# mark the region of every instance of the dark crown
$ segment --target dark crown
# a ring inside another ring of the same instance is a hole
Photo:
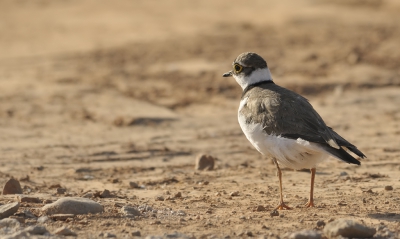
[[[267,67],[267,63],[266,62],[262,57],[255,53],[250,52],[246,52],[241,54],[236,58],[234,62],[246,67],[253,67],[257,69],[260,68],[265,68]]]

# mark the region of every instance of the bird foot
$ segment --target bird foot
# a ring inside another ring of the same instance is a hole
[[[282,201],[281,203],[280,201],[280,203],[276,209],[277,210],[291,210],[292,208],[288,206]]]
[[[308,208],[311,207],[315,207],[314,202],[313,200],[309,200],[304,206]]]

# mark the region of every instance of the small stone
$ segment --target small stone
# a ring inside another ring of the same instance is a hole
[[[254,234],[250,231],[246,231],[245,234],[250,237],[254,236],[252,235]]]
[[[60,188],[62,187],[56,189],[56,191],[57,194],[63,194],[67,191],[66,190],[65,188]]]
[[[81,196],[84,198],[93,198],[94,196],[94,194],[90,192],[88,192],[83,195]]]
[[[368,202],[367,201],[364,197],[362,200],[364,204]]]
[[[195,170],[205,170],[209,171],[214,169],[215,159],[215,158],[209,155],[201,154],[196,157],[195,164]]]
[[[301,231],[292,233],[287,237],[290,239],[321,239],[322,237],[322,235],[316,231],[310,230],[303,230]]]
[[[174,196],[174,198],[181,198],[182,196],[181,192],[177,192]]]
[[[231,192],[230,195],[231,196],[239,196],[239,191],[233,191],[235,192]]]
[[[316,224],[317,224],[317,227],[323,227],[327,224],[322,220],[318,220]]]
[[[19,181],[13,178],[10,178],[5,184],[3,190],[3,195],[12,194],[22,194],[23,192],[20,184]]]
[[[105,233],[104,233],[103,237],[106,238],[115,238],[116,236],[116,235],[112,233],[107,232]]]
[[[51,219],[47,216],[42,216],[38,218],[37,221],[39,223],[44,223],[50,220]]]
[[[338,219],[334,221],[327,224],[323,230],[325,235],[329,238],[334,238],[339,236],[351,238],[369,238],[373,237],[376,232],[376,228],[371,228],[358,223],[351,220],[343,219]]]
[[[155,220],[157,221],[151,222],[149,223],[152,225],[156,225],[161,224],[161,221]]]
[[[164,201],[165,200],[163,196],[159,195],[161,196],[156,196],[155,201]]]
[[[20,205],[20,203],[18,202],[14,202],[16,203],[12,203],[3,205],[0,206],[0,219],[6,218],[12,215],[17,212]]]
[[[39,198],[30,196],[22,195],[18,195],[17,198],[19,202],[34,203],[42,203],[42,202]]]
[[[135,182],[129,182],[130,189],[131,188],[139,188],[139,185]]]
[[[24,210],[23,212],[25,217],[28,218],[37,218],[32,212],[28,210]]]
[[[104,189],[102,193],[101,191],[100,198],[107,198],[111,197],[111,194],[109,190],[105,189],[105,191]]]
[[[70,197],[66,198],[62,198],[53,203],[45,205],[45,206],[40,209],[48,215],[55,214],[84,214],[93,213],[91,214],[100,213],[104,211],[104,210],[102,205],[92,200],[84,198],[72,197]]]
[[[221,194],[222,193],[219,192],[215,193],[215,196],[221,196]]]
[[[384,189],[387,191],[389,191],[393,190],[393,187],[389,185],[387,185],[387,187],[386,185]]]
[[[274,211],[270,212],[270,216],[273,217],[275,216],[279,216],[279,212],[276,210],[272,210]]]
[[[136,236],[140,237],[141,236],[141,232],[139,231],[133,231],[135,232],[131,232],[131,236]]]
[[[256,210],[257,212],[266,211],[266,208],[264,206],[260,205],[259,204],[256,208]]]
[[[0,221],[0,228],[18,228],[20,227],[20,223],[17,219],[11,218],[5,218],[1,220]]]
[[[64,226],[62,227],[61,227],[55,230],[54,233],[54,234],[58,235],[69,236],[77,236],[77,234],[76,233],[72,231],[68,228]]]
[[[129,206],[123,206],[121,209],[121,213],[128,217],[132,217],[139,216],[141,215],[140,210],[139,212],[136,208]]]
[[[52,219],[58,221],[65,221],[70,218],[74,218],[75,215],[73,214],[54,214],[49,217]]]
[[[340,176],[348,176],[348,173],[344,171],[342,171],[341,173],[340,171]]]
[[[36,225],[34,226],[30,226],[24,229],[23,231],[28,233],[32,235],[42,235],[48,232],[49,231],[45,228],[47,227],[41,226]]]

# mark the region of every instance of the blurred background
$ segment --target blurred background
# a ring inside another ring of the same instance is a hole
[[[400,0],[313,0],[193,1],[177,0],[161,1],[35,0],[5,0],[0,2],[0,172],[2,183],[9,176],[20,178],[29,175],[32,181],[58,183],[77,190],[101,189],[120,190],[134,174],[138,183],[173,175],[183,182],[192,176],[179,177],[183,172],[192,175],[195,155],[202,152],[208,153],[218,158],[216,168],[221,170],[221,188],[224,184],[224,176],[235,177],[238,182],[252,174],[249,185],[258,179],[258,167],[273,176],[274,166],[261,158],[244,137],[237,122],[237,109],[242,91],[233,79],[222,78],[222,74],[231,69],[231,63],[240,52],[255,51],[266,59],[276,83],[306,96],[329,125],[351,142],[357,145],[368,157],[359,173],[376,170],[390,177],[394,186],[398,185],[400,121]],[[344,164],[335,161],[325,167],[326,176],[350,169]],[[300,183],[295,188],[303,194],[308,190],[308,176],[304,175],[304,185]],[[143,197],[152,196],[162,189],[149,186],[147,191],[140,192]],[[267,177],[271,184],[277,186],[275,177]],[[82,167],[102,170],[78,171]],[[249,165],[257,167],[240,171]]]

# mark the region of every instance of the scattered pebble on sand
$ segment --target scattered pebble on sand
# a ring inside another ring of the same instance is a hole
[[[376,232],[376,228],[371,228],[348,219],[338,219],[334,221],[327,224],[326,225],[323,231],[325,235],[329,238],[335,238],[338,236],[353,238],[368,238],[373,237]]]
[[[2,205],[0,207],[0,219],[8,217],[12,215],[17,212],[20,205],[20,203],[19,202],[15,202],[13,203]]]
[[[20,184],[19,181],[13,178],[10,178],[5,184],[3,190],[3,195],[12,194],[22,194],[23,192]]]
[[[195,170],[214,170],[215,158],[209,155],[201,154],[196,157],[195,164]]]
[[[100,213],[104,210],[102,205],[92,200],[85,198],[71,197],[67,197],[69,198],[62,198],[53,203],[45,205],[41,210],[48,215],[55,214],[86,214],[90,213],[94,214],[96,213]]]

